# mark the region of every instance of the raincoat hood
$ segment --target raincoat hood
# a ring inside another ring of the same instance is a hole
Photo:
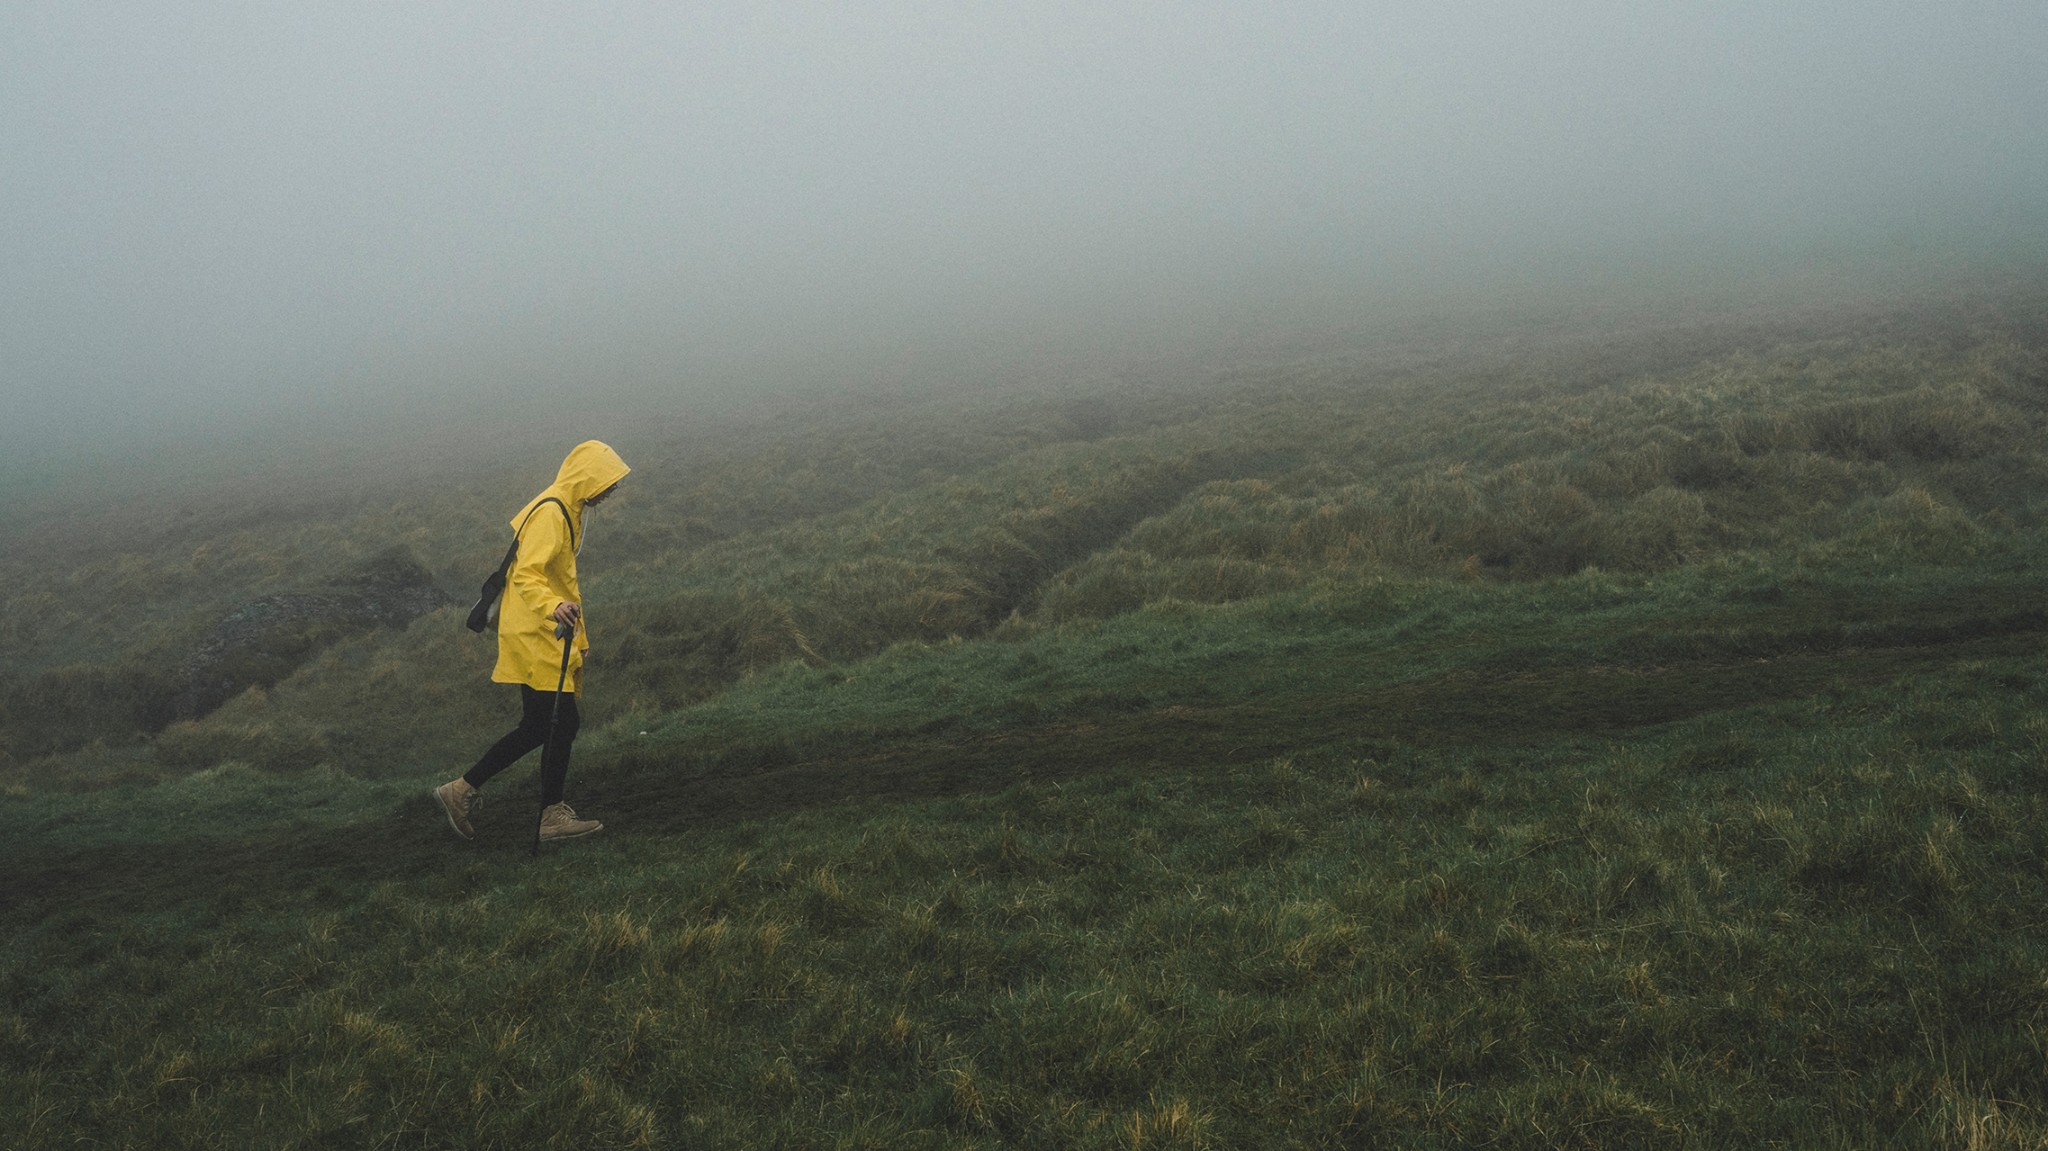
[[[516,532],[541,501],[551,497],[562,500],[574,520],[580,524],[583,505],[588,500],[621,480],[630,470],[616,451],[601,441],[589,440],[574,447],[562,463],[554,483],[528,503],[510,522]]]

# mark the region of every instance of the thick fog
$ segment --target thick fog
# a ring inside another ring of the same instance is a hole
[[[1033,353],[1149,351],[1293,322],[1325,322],[1501,283],[1571,282],[1606,270],[1810,259],[1857,248],[2037,245],[2048,199],[2048,3],[2006,2],[1370,3],[886,3],[203,5],[9,4],[0,8],[0,445],[15,458],[312,416],[569,408],[865,380]]]

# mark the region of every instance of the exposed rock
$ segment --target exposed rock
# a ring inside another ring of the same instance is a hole
[[[342,638],[373,627],[400,626],[451,601],[408,550],[398,546],[372,558],[322,588],[264,596],[244,604],[228,614],[214,630],[179,666],[183,688],[174,708],[179,719],[205,715],[250,686],[272,686],[314,654]]]

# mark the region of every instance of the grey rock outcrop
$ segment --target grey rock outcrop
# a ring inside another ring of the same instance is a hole
[[[183,686],[174,706],[177,719],[205,715],[249,687],[273,685],[327,645],[369,628],[401,626],[452,601],[407,549],[399,546],[380,554],[321,588],[263,596],[237,607],[181,662],[179,672]]]

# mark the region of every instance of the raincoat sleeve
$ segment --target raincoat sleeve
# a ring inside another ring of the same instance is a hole
[[[553,504],[539,507],[528,520],[520,536],[514,563],[507,577],[507,594],[519,598],[522,615],[531,620],[546,620],[561,603],[570,598],[573,587],[573,557],[566,520]]]

